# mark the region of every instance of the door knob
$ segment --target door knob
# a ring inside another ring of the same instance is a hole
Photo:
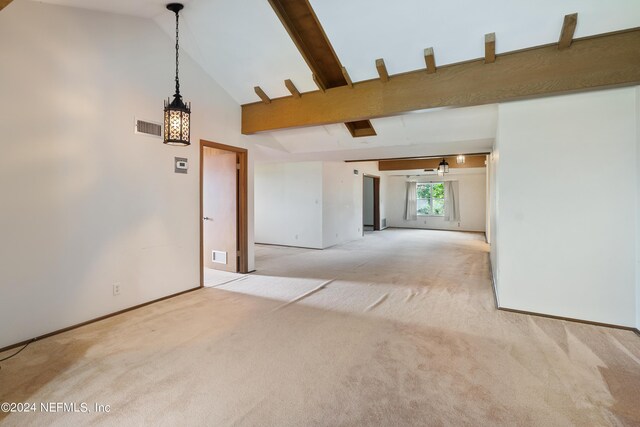
[[[212,221],[213,219],[208,217],[204,217],[203,220],[208,221]]]

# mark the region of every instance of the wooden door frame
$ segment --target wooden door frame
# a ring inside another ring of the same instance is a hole
[[[380,208],[380,176],[368,174],[363,174],[363,191],[364,189],[364,181],[365,177],[373,178],[374,192],[373,190],[374,196],[374,231],[380,231],[381,227]],[[363,207],[363,216],[364,214],[364,205]],[[364,234],[364,227],[363,232]]]
[[[204,217],[203,196],[203,152],[205,147],[218,149],[236,153],[239,161],[239,175],[237,197],[237,223],[238,237],[237,246],[239,247],[238,254],[238,263],[237,268],[239,273],[248,273],[248,153],[247,149],[218,143],[211,141],[201,139],[199,152],[200,156],[200,173],[199,177],[200,195],[199,223],[200,225],[200,287],[204,287],[204,236],[203,215]]]

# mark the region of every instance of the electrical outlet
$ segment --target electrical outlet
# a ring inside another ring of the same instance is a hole
[[[120,283],[115,283],[113,286],[113,295],[116,296],[120,295]]]

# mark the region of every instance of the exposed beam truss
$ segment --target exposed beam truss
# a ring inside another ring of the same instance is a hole
[[[573,13],[575,14],[565,15],[558,46],[560,50],[569,48],[573,40],[573,36],[577,25],[577,13]]]
[[[328,89],[325,93],[309,92],[299,99],[288,97],[271,100],[271,104],[253,103],[242,106],[242,132],[246,134],[287,128],[313,126],[391,116],[410,111],[448,106],[472,106],[572,92],[640,84],[640,28],[573,40],[570,49],[559,50],[559,43],[496,55],[498,60],[490,67],[484,66],[485,58],[439,67],[436,73],[425,73],[424,69],[392,76],[387,83],[377,79],[353,83],[353,88],[345,86]]]
[[[425,62],[426,68],[427,73],[431,74],[436,72],[436,66],[434,52],[434,50],[431,46],[430,48],[426,48],[424,51]]]
[[[259,96],[264,104],[270,104],[271,102],[271,100],[267,95],[259,86],[255,86],[254,89],[255,93]]]
[[[351,88],[353,85],[347,72],[340,62],[308,0],[269,0],[269,2],[312,72],[313,79],[320,91],[324,93],[329,89],[340,87],[346,87]],[[345,125],[353,137],[372,136],[377,135],[369,120],[345,121]],[[301,97],[292,92],[295,98]],[[292,91],[288,84],[287,88]]]
[[[495,42],[495,33],[490,33],[485,35],[485,62],[486,64],[495,62],[496,57]]]
[[[456,156],[447,156],[439,158],[423,159],[389,160],[382,160],[378,162],[378,171],[384,171],[413,170],[422,169],[436,169],[443,158],[446,160],[450,168],[472,168],[485,167],[486,155],[466,155],[464,163],[458,165]]]
[[[293,96],[296,98],[300,98],[301,95],[299,91],[292,81],[289,79],[288,79],[283,82],[292,95]]]
[[[378,72],[381,82],[385,82],[389,81],[389,75],[385,64],[384,59],[381,58],[376,60],[376,68]]]
[[[344,77],[346,81],[348,86],[351,88],[353,87],[353,83],[348,73],[347,69],[343,66],[342,68],[342,72]]]

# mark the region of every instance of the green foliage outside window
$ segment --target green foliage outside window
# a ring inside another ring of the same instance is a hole
[[[417,213],[420,215],[444,216],[444,185],[441,181],[440,183],[417,183]]]

